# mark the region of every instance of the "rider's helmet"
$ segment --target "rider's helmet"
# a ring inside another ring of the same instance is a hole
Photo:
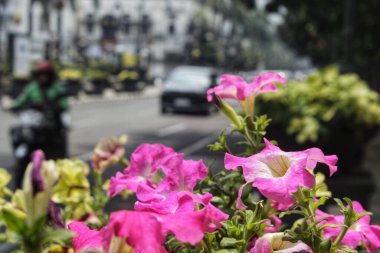
[[[36,80],[38,80],[39,84],[46,87],[51,85],[55,78],[55,73],[53,64],[50,61],[46,60],[42,60],[36,64],[34,69],[33,74]]]

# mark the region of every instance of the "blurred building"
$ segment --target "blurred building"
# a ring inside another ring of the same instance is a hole
[[[53,42],[59,39],[63,49],[72,45],[73,39],[85,40],[85,43],[95,43],[102,40],[113,40],[117,44],[154,44],[156,57],[162,57],[162,53],[174,53],[180,51],[186,40],[187,28],[198,5],[197,1],[189,0],[176,1],[172,0],[99,0],[99,6],[95,8],[93,0],[77,0],[75,12],[67,1],[61,1],[65,4],[58,9],[53,3],[49,10],[49,22],[46,22],[41,4],[35,1],[32,6],[29,0],[13,0],[8,2],[7,14],[8,32],[18,34],[29,34],[36,52],[47,41]]]
[[[188,0],[174,1],[176,0],[101,0],[98,8],[94,7],[92,0],[81,0],[79,8],[82,19],[81,35],[88,40],[92,42],[96,42],[100,39],[111,42],[113,40],[120,45],[137,45],[142,47],[149,46],[152,50],[155,59],[161,59],[168,55],[181,53],[187,40],[188,27],[195,11],[199,7],[198,1]]]

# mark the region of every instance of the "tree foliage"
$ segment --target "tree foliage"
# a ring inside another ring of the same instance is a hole
[[[311,0],[306,1],[288,0],[271,0],[267,6],[267,10],[271,12],[279,12],[286,9],[284,16],[285,21],[280,30],[282,36],[289,45],[297,50],[299,54],[311,56],[316,64],[325,64],[333,62],[342,62],[351,64],[362,69],[374,64],[380,64],[380,48],[377,46],[380,42],[380,17],[378,14],[380,10],[380,1],[336,0],[325,1]]]

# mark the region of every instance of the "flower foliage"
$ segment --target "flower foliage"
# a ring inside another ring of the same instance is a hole
[[[265,115],[255,115],[254,108],[256,98],[264,93],[278,91],[277,84],[285,85],[285,80],[275,73],[267,73],[254,78],[252,83],[248,83],[241,77],[233,75],[222,75],[220,85],[209,90],[207,96],[231,121],[231,125],[222,131],[217,141],[209,146],[212,151],[224,152],[224,167],[214,174],[203,162],[185,159],[185,155],[176,152],[171,148],[161,144],[142,144],[133,151],[129,161],[125,156],[126,137],[104,139],[95,147],[90,166],[78,159],[66,159],[47,162],[42,151],[36,151],[31,158],[31,162],[27,167],[22,188],[13,193],[7,187],[11,176],[4,170],[0,168],[0,225],[5,225],[6,233],[0,239],[20,243],[22,252],[39,252],[118,253],[135,252],[158,253],[238,253],[303,252],[326,253],[367,251],[374,252],[380,248],[380,226],[370,224],[370,213],[366,212],[360,203],[347,198],[334,200],[341,213],[333,215],[325,212],[323,206],[332,195],[324,182],[325,176],[333,176],[337,169],[337,157],[333,154],[326,155],[317,146],[300,151],[285,151],[265,138],[267,127],[270,121]],[[119,210],[109,214],[104,210],[111,197],[133,195],[136,199],[133,210]],[[125,167],[109,180],[105,179],[103,173],[108,167],[120,165]],[[225,99],[240,100],[243,111],[239,114]],[[244,140],[231,146],[230,138],[234,133]],[[329,169],[327,175],[322,174],[315,168],[322,165]],[[287,215],[300,218],[295,222],[287,225]],[[290,85],[283,90],[294,88]]]
[[[272,117],[275,123],[279,123],[286,127],[288,132],[295,135],[298,142],[302,143],[306,141],[315,141],[324,136],[331,137],[330,130],[335,125],[344,128],[348,128],[361,139],[369,130],[380,124],[380,110],[379,95],[375,91],[371,91],[367,84],[355,74],[340,74],[336,65],[332,65],[325,68],[312,74],[304,80],[300,81],[293,81],[288,83],[288,87],[279,89],[278,92],[264,95],[259,103],[260,110]]]

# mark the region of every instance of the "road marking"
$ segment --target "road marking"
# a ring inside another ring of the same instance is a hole
[[[186,129],[186,127],[184,123],[179,123],[174,125],[173,125],[162,129],[157,132],[157,136],[160,137],[165,137],[171,135],[175,133],[177,133]]]
[[[183,153],[186,155],[191,155],[210,144],[216,140],[218,138],[219,134],[210,134],[205,137],[184,148],[183,148],[177,153]]]

